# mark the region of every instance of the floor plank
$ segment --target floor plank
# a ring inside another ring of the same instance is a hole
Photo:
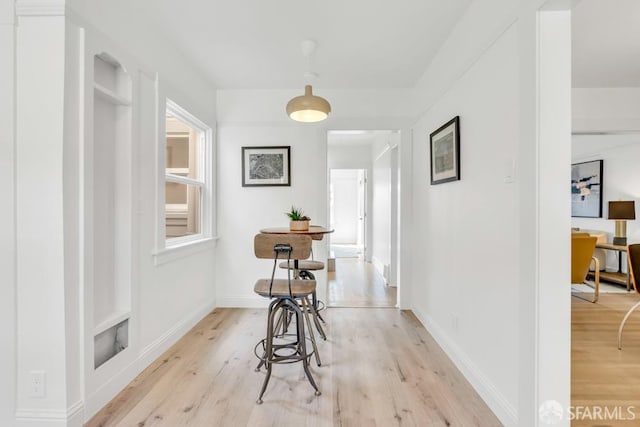
[[[110,403],[88,422],[86,426],[295,426],[477,426],[488,427],[501,425],[492,413],[411,312],[390,309],[331,308],[326,311],[328,340],[318,342],[323,366],[312,365],[312,372],[322,392],[322,396],[316,397],[299,364],[276,365],[262,405],[257,405],[255,401],[265,373],[253,371],[257,361],[252,348],[264,333],[266,309],[216,309],[140,375]]]
[[[623,294],[601,294],[598,302],[594,304],[578,298],[572,298],[572,370],[571,381],[572,391],[571,395],[573,407],[608,408],[610,413],[620,413],[625,415],[617,420],[587,419],[572,420],[572,426],[580,427],[605,426],[617,426],[630,427],[640,425],[640,310],[631,316],[625,327],[621,351],[617,347],[617,333],[619,325],[627,310],[639,300],[635,293]],[[627,407],[632,407],[634,420],[629,420],[632,416],[627,413]]]

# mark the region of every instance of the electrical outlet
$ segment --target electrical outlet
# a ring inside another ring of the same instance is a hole
[[[46,375],[45,371],[30,371],[30,397],[39,398],[44,398],[46,394]]]

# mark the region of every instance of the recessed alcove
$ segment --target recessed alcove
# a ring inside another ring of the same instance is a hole
[[[126,336],[128,345],[129,319],[131,312],[131,193],[132,189],[131,180],[131,136],[132,110],[131,105],[132,87],[131,78],[122,65],[109,54],[102,53],[94,56],[93,96],[93,125],[92,168],[89,181],[90,189],[86,194],[90,199],[90,230],[92,257],[91,279],[93,304],[94,366],[97,368],[117,354],[114,350],[116,337]]]

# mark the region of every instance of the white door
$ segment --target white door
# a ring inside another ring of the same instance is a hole
[[[330,219],[331,227],[335,230],[331,237],[332,244],[340,244],[357,245],[363,240],[361,226],[363,219],[362,204],[360,200],[362,192],[361,187],[361,171],[356,169],[332,169],[330,177],[332,197],[330,209]]]

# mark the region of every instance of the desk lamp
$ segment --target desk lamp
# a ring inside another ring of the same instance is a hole
[[[613,245],[626,245],[627,243],[626,220],[635,220],[635,201],[610,201],[609,204],[608,215],[608,219],[616,220],[615,231],[615,235],[613,239]]]

